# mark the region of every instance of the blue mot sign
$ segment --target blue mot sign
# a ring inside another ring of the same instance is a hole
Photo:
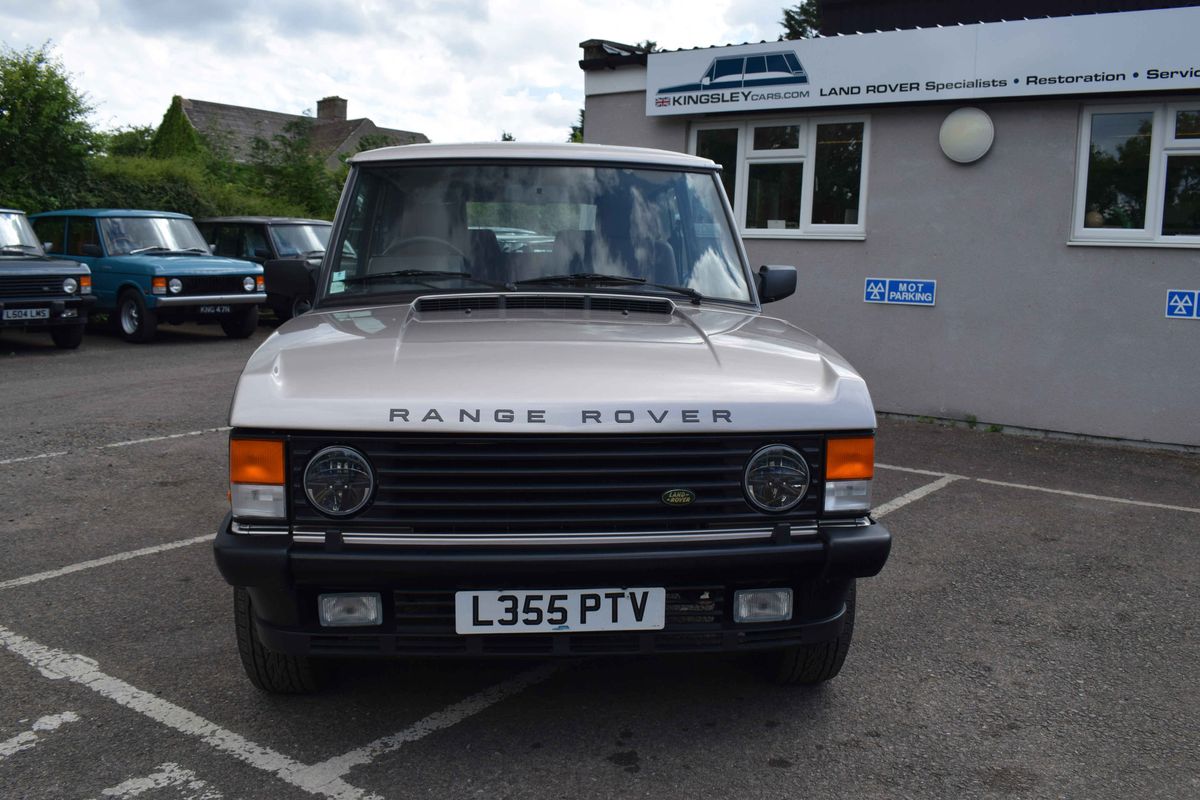
[[[936,301],[936,290],[937,284],[936,280],[881,278],[866,278],[863,301],[868,303],[914,305],[921,306],[934,306]]]

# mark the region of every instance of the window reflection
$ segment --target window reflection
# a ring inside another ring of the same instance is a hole
[[[1084,225],[1089,228],[1144,228],[1153,124],[1153,112],[1146,112],[1093,114],[1092,119]]]

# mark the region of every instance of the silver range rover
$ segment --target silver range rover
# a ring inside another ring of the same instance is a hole
[[[707,159],[653,150],[591,145],[405,145],[356,155],[322,268],[314,309],[282,326],[249,358],[231,404],[230,510],[214,542],[217,566],[233,588],[237,642],[249,680],[266,692],[309,692],[335,657],[534,657],[681,652],[745,652],[780,682],[810,684],[834,678],[846,658],[854,625],[856,579],[877,575],[888,557],[891,535],[870,517],[875,417],[866,385],[850,365],[819,339],[761,310],[796,291],[795,268],[748,265],[715,164]]]

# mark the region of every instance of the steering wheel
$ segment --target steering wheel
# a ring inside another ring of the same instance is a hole
[[[396,255],[396,251],[413,244],[418,243],[430,243],[442,246],[461,257],[465,262],[470,260],[466,253],[465,253],[450,241],[438,237],[430,236],[414,236],[394,242],[383,251],[382,256],[391,256]]]

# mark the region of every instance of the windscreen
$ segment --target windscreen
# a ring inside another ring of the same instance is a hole
[[[322,302],[359,301],[363,295],[556,287],[564,291],[596,291],[597,276],[608,276],[613,290],[664,294],[680,288],[713,299],[750,302],[750,296],[738,251],[729,226],[714,173],[594,166],[449,164],[359,168]]]
[[[207,246],[192,220],[186,219],[155,217],[103,217],[99,221],[108,255],[119,255],[155,252],[185,252],[209,255]]]
[[[41,255],[43,250],[28,220],[23,214],[5,213],[0,213],[0,250],[15,251],[37,255]]]
[[[327,246],[330,234],[331,226],[327,225],[299,224],[286,224],[284,225],[272,225],[269,229],[275,244],[276,251],[281,258],[294,257],[323,254]]]

